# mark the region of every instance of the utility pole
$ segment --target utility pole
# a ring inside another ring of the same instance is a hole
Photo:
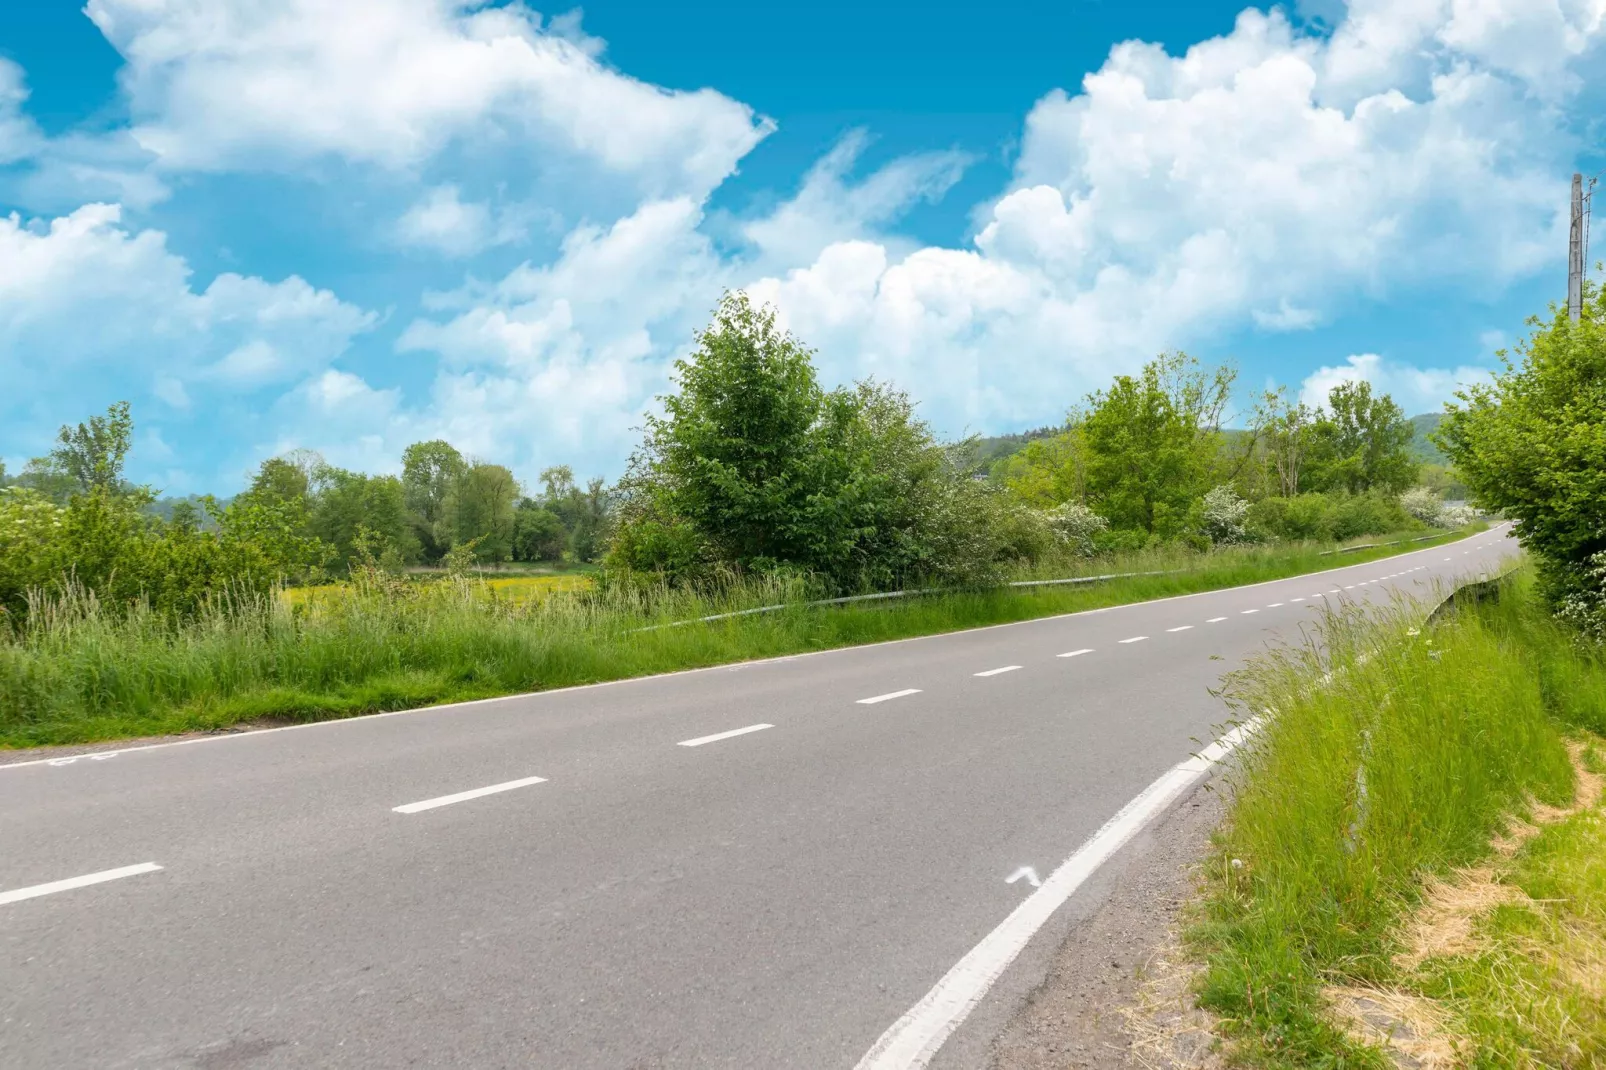
[[[1584,213],[1582,175],[1576,172],[1572,178],[1571,199],[1571,221],[1569,251],[1569,265],[1567,299],[1569,318],[1576,323],[1581,317],[1583,299],[1582,285],[1584,272]]]

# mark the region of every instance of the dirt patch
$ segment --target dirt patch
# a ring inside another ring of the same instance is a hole
[[[993,1070],[1203,1070],[1218,1067],[1211,1016],[1193,1006],[1192,983],[1196,970],[1179,942],[1181,908],[1197,893],[1197,867],[1208,852],[1210,831],[1220,822],[1224,805],[1219,793],[1201,788],[1141,839],[1108,900],[1086,922],[1077,926],[1055,953],[1050,972],[994,1042],[988,1066]]]
[[[1505,882],[1511,857],[1544,828],[1597,807],[1601,800],[1606,776],[1589,771],[1584,743],[1568,744],[1576,775],[1576,795],[1571,805],[1557,808],[1530,799],[1526,820],[1514,818],[1491,843],[1497,857],[1491,862],[1454,871],[1448,878],[1429,881],[1422,903],[1404,925],[1403,948],[1393,959],[1402,970],[1413,973],[1431,958],[1475,955],[1482,949],[1476,930],[1479,919],[1501,904],[1535,905],[1521,889]],[[1397,1067],[1428,1070],[1466,1065],[1466,1044],[1452,1032],[1437,1002],[1393,989],[1333,986],[1323,990],[1336,1022],[1358,1040],[1380,1047]],[[1606,964],[1597,948],[1591,953],[1560,964],[1584,991],[1599,992],[1606,987]],[[1533,954],[1554,958],[1554,949],[1534,947]],[[1581,947],[1595,947],[1595,940],[1566,941]]]

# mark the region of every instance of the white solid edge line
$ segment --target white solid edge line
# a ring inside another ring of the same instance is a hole
[[[856,1070],[915,1070],[926,1067],[945,1041],[988,992],[994,983],[1047,920],[1097,869],[1247,737],[1258,723],[1251,721],[1229,733],[1198,754],[1172,768],[1148,786],[1071,855],[1044,882],[939,980],[923,998],[886,1030],[856,1066]]]
[[[164,868],[153,862],[138,864],[0,893],[0,906],[55,893],[76,889],[122,878],[158,871]]]
[[[745,667],[810,658],[900,644],[909,644],[985,631],[1044,624],[1076,617],[1188,599],[1205,598],[1231,591],[1246,590],[1305,577],[1317,577],[1364,567],[1364,563],[1356,565],[1340,565],[1316,572],[1296,574],[1228,588],[1220,588],[1023,620],[939,633],[776,656],[633,677],[442,704],[245,731],[214,734],[121,748],[93,756],[103,759],[123,754],[253,738],[288,732],[349,726],[403,717],[523,700],[540,700],[570,692],[645,683],[671,677],[733,670]],[[62,757],[0,763],[0,771],[65,763]],[[1442,545],[1394,555],[1403,559],[1440,550]],[[1499,529],[1493,529],[1483,534],[1495,534]]]
[[[857,704],[874,704],[893,699],[921,693],[921,689],[911,688],[857,700]]]
[[[1195,626],[1189,625],[1175,627],[1166,629],[1167,633],[1174,633],[1192,629]]]
[[[545,782],[545,777],[529,777],[404,805],[393,807],[394,812],[405,814],[412,814],[485,796]]]
[[[1122,644],[1128,644],[1146,640],[1150,637],[1139,635],[1118,641]]]
[[[1062,658],[1070,658],[1079,656],[1094,652],[1093,648],[1084,648],[1059,654],[1057,657]]]
[[[688,747],[694,747],[774,727],[774,725],[766,723],[762,723],[679,742],[677,746]]]
[[[974,673],[973,676],[978,677],[989,677],[1017,670],[1023,667],[1019,665],[1011,665]]]

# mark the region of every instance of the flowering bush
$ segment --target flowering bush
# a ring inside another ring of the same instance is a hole
[[[1095,553],[1095,537],[1109,529],[1108,521],[1081,502],[1067,502],[1044,512],[1050,530],[1063,547],[1080,556],[1089,557]]]
[[[1202,502],[1201,525],[1203,533],[1212,543],[1227,544],[1247,541],[1245,522],[1250,506],[1249,502],[1238,495],[1235,489],[1228,483],[1216,487],[1204,495]]]

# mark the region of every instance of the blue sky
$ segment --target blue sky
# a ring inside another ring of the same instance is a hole
[[[617,476],[645,411],[724,287],[742,287],[776,306],[834,384],[874,374],[908,389],[940,434],[997,433],[1056,421],[1085,394],[1165,348],[1239,364],[1243,398],[1273,382],[1318,399],[1337,379],[1363,376],[1423,412],[1481,373],[1563,287],[1568,176],[1600,169],[1606,0],[1325,0],[1272,9],[1220,3],[912,4],[595,4],[578,13],[427,0],[255,3],[246,0],[43,0],[7,14],[0,39],[0,455],[13,470],[48,446],[55,427],[127,397],[140,427],[132,471],[168,492],[234,491],[262,458],[300,446],[352,467],[393,471],[407,442],[440,435],[527,478],[552,462]]]

